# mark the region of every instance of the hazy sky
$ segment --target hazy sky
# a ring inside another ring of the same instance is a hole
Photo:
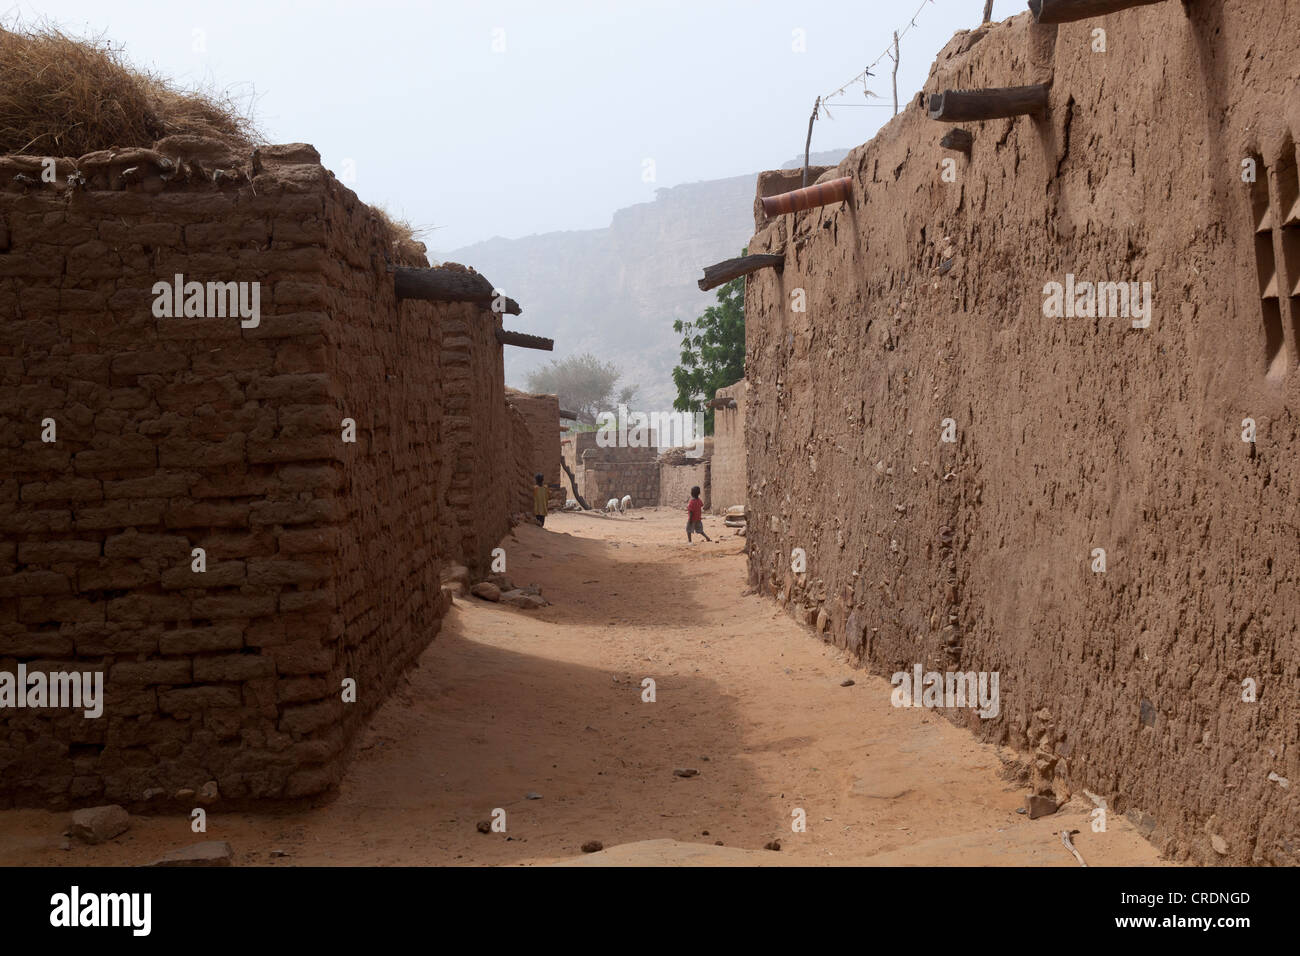
[[[188,85],[211,85],[254,101],[257,122],[270,142],[312,142],[324,163],[364,198],[431,230],[422,238],[434,250],[449,250],[485,238],[605,226],[616,209],[653,198],[655,188],[770,169],[801,154],[813,100],[838,88],[880,55],[921,5],[921,0],[786,0],[658,0],[446,2],[235,0],[212,3],[0,0],[2,22],[50,20],[72,34],[101,36],[124,49],[131,61]],[[919,89],[937,52],[956,30],[978,24],[983,0],[929,0],[901,43],[900,102]],[[865,141],[892,115],[890,60],[883,60],[867,84],[881,99],[866,99],[861,81],[829,102],[834,118],[817,121],[812,149],[850,147]],[[995,19],[1024,11],[1024,0],[996,0]]]

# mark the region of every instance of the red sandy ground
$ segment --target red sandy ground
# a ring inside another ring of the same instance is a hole
[[[223,813],[219,803],[209,807],[207,835],[191,833],[188,817],[134,817],[131,830],[104,846],[60,848],[67,815],[30,810],[0,812],[0,865],[117,865],[145,863],[172,848],[205,839],[229,841],[238,865],[657,864],[1078,865],[1058,837],[1061,829],[1077,830],[1075,845],[1089,865],[1155,865],[1159,855],[1123,818],[1111,813],[1106,833],[1092,833],[1084,801],[1032,822],[1017,812],[1026,791],[1014,782],[1013,754],[976,741],[968,732],[927,711],[891,707],[889,682],[852,668],[842,654],[746,588],[742,539],[707,518],[714,544],[686,545],[683,513],[644,509],[616,519],[555,513],[544,530],[522,526],[503,543],[514,582],[538,584],[553,606],[530,612],[460,597],[414,671],[365,729],[337,798],[323,806],[277,814]],[[506,811],[507,833],[480,834],[475,827],[498,807]],[[645,676],[656,680],[657,702],[640,700]],[[807,833],[791,832],[794,808],[806,811]],[[581,845],[601,840],[606,851],[584,856]],[[674,777],[673,768],[696,768],[693,778]],[[761,849],[778,838],[781,852]]]

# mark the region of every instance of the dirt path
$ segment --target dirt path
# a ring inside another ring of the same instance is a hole
[[[1074,843],[1090,865],[1159,864],[1157,852],[1113,813],[1106,833],[1093,834],[1082,802],[1034,822],[1017,813],[1025,791],[1011,780],[997,751],[935,714],[891,707],[889,682],[852,669],[840,654],[760,597],[745,595],[744,542],[709,520],[716,543],[687,546],[679,513],[646,509],[615,520],[559,513],[542,529],[522,527],[504,543],[513,580],[540,585],[553,606],[531,612],[460,598],[401,690],[377,712],[363,735],[337,799],[320,808],[275,815],[209,811],[207,836],[192,835],[187,818],[137,817],[129,832],[107,846],[59,849],[67,815],[36,811],[0,812],[0,864],[136,864],[201,838],[228,840],[240,865],[511,864],[579,863],[1077,865],[1057,836],[1061,829],[1079,830]],[[506,812],[507,833],[479,833],[475,827],[498,807]],[[656,703],[642,703],[642,679],[656,681]],[[795,807],[806,811],[807,833],[790,830]],[[590,839],[603,842],[605,852],[584,856],[579,848]],[[675,767],[699,771],[690,779],[673,775]],[[761,848],[775,838],[782,842],[779,854]]]

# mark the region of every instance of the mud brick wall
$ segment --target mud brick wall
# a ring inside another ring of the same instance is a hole
[[[510,409],[505,398],[502,346],[496,341],[495,332],[502,319],[490,309],[468,304],[453,305],[441,320],[440,372],[443,386],[445,456],[439,485],[443,511],[442,539],[445,553],[456,556],[476,578],[489,572],[491,552],[510,529],[510,515],[519,511],[531,511],[531,474],[526,463],[531,457],[531,443],[522,416]]]
[[[1297,227],[1285,225],[1296,198],[1300,100],[1294,69],[1295,4],[1230,1],[1212,4],[1159,4],[1057,28],[1033,27],[1027,15],[955,38],[936,60],[926,91],[1052,82],[1049,116],[963,124],[975,138],[970,157],[938,146],[949,126],[931,120],[916,101],[825,177],[852,176],[852,202],[774,218],[753,237],[750,253],[784,252],[785,272],[758,272],[747,281],[747,449],[751,579],[799,615],[826,610],[831,638],[883,675],[913,667],[1000,672],[1001,717],[982,722],[969,711],[944,713],[1033,756],[1033,788],[1061,798],[1089,789],[1177,858],[1226,863],[1300,864],[1300,557],[1295,516],[1300,505],[1300,377]],[[1151,281],[1153,317],[1144,330],[1121,318],[1047,318],[1044,287],[1070,274],[1087,281]],[[1261,182],[1242,183],[1243,159],[1257,158]],[[790,573],[792,548],[807,550],[807,574]],[[1106,29],[1107,53],[1092,53],[1093,28]],[[791,311],[793,289],[806,290],[807,312]],[[1245,418],[1258,423],[1255,443],[1241,440]],[[944,419],[953,419],[955,443],[940,441]],[[1093,572],[1095,548],[1106,549],[1106,571]],[[1247,679],[1259,687],[1254,703],[1242,699]]]
[[[690,496],[690,491],[693,486],[699,486],[701,490],[701,498],[706,509],[711,508],[711,460],[702,460],[694,464],[675,464],[664,462],[660,464],[658,505],[684,511]]]
[[[736,408],[715,408],[714,413],[714,441],[710,472],[711,492],[710,508],[717,513],[724,513],[728,507],[746,504],[745,413],[747,382],[743,380],[735,384],[715,391],[715,399],[735,399]]]
[[[585,471],[582,465],[582,457],[586,451],[595,447],[596,432],[574,432],[564,435],[561,441],[561,453],[563,461],[573,473],[577,483],[577,490],[591,505],[591,500],[588,496],[585,479]],[[563,482],[567,497],[573,490],[566,474]]]
[[[441,591],[442,319],[455,320],[464,309],[394,301],[387,238],[372,212],[324,171],[311,147],[266,147],[260,171],[210,144],[172,139],[155,148],[59,161],[59,183],[32,185],[13,179],[31,160],[0,158],[0,664],[0,669],[105,671],[105,715],[94,720],[66,711],[0,710],[0,802],[50,806],[109,801],[138,806],[157,790],[154,807],[214,779],[225,802],[304,797],[337,782],[350,737],[407,664],[433,638],[445,607]],[[154,318],[152,286],[177,272],[188,280],[261,282],[261,324],[242,329],[238,318]],[[341,702],[343,678],[357,681],[357,704]],[[207,573],[190,570],[194,547],[206,549]],[[356,443],[341,440],[345,416],[356,422]],[[57,441],[40,441],[45,418],[56,422]],[[66,184],[75,167],[87,180],[79,189]]]
[[[506,388],[507,401],[525,417],[532,449],[531,462],[529,466],[529,486],[533,486],[533,476],[540,473],[549,491],[549,500],[552,507],[562,507],[566,496],[565,492],[551,487],[561,483],[561,449],[559,425],[559,403],[556,395],[530,394]],[[531,491],[527,510],[531,513]],[[567,489],[567,477],[564,482]]]
[[[536,453],[534,435],[527,419],[519,409],[507,402],[507,413],[510,429],[510,446],[513,459],[513,478],[510,485],[514,494],[509,498],[507,516],[522,513],[528,515],[533,513],[533,489],[535,485],[535,475]]]
[[[603,507],[611,497],[621,499],[626,495],[631,495],[633,507],[655,507],[659,500],[659,465],[656,461],[630,462],[614,460],[593,460],[589,457],[585,462],[587,502],[593,508]]]

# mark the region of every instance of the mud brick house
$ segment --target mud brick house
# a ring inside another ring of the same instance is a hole
[[[383,221],[321,166],[316,150],[304,145],[266,147],[254,155],[235,155],[216,141],[181,135],[139,148],[58,160],[55,182],[46,182],[39,157],[0,157],[0,670],[95,671],[106,675],[103,717],[56,709],[0,711],[0,802],[53,806],[110,801],[138,807],[214,781],[225,801],[297,798],[322,792],[338,781],[351,737],[408,664],[434,638],[446,607],[439,572],[448,560],[481,568],[517,510],[525,510],[533,452],[525,420],[505,402],[498,315],[484,303],[398,300],[392,268],[426,265],[420,246],[394,244]],[[168,316],[157,291],[177,283],[203,283],[194,311]],[[214,314],[210,282],[241,294]],[[355,681],[355,704],[340,693],[347,680]]]
[[[566,495],[561,483],[561,459],[560,410],[557,396],[545,394],[530,394],[507,387],[506,396],[508,403],[522,415],[527,425],[532,452],[527,466],[531,475],[542,474],[549,493],[549,503],[552,508],[563,508]],[[526,510],[532,512],[531,491]]]
[[[729,507],[744,506],[746,497],[745,417],[747,383],[743,379],[738,383],[717,390],[712,403],[714,410],[714,432],[710,479],[712,495],[710,509],[716,513],[725,513]]]
[[[1230,0],[1220,3],[1159,3],[1058,26],[1035,22],[1031,14],[958,34],[938,56],[921,97],[819,180],[850,179],[848,201],[757,219],[749,253],[783,255],[784,268],[755,271],[747,282],[747,454],[751,581],[800,616],[825,611],[829,638],[884,675],[911,669],[1000,672],[1001,717],[987,721],[955,711],[981,735],[1032,754],[1034,790],[1055,800],[1086,792],[1179,858],[1235,864],[1300,865],[1300,492],[1300,96],[1294,62],[1295,4]],[[1082,308],[1074,318],[1049,316],[1047,289],[1073,281],[1150,283],[1150,325]],[[1026,115],[944,122],[946,92],[1047,85],[1042,107]],[[807,573],[790,571],[794,547],[806,549]],[[807,311],[790,308],[795,289],[806,294]]]

